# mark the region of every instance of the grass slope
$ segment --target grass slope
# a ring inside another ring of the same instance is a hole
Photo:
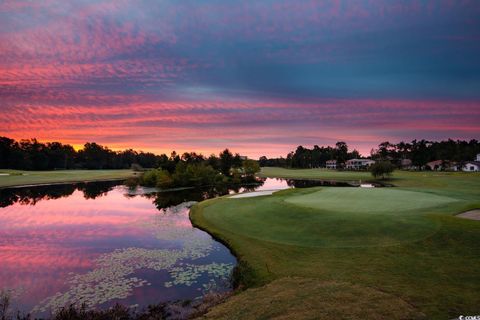
[[[53,183],[96,181],[119,179],[125,179],[134,174],[133,170],[67,170],[45,171],[25,171],[0,169],[0,188],[28,185],[48,184]],[[9,174],[7,175],[1,175],[3,174]]]
[[[289,190],[278,192],[271,196],[243,199],[223,198],[205,201],[194,207],[191,212],[192,221],[229,245],[240,259],[240,279],[245,286],[251,288],[238,294],[226,303],[214,308],[205,318],[276,319],[385,319],[450,319],[462,314],[478,314],[480,302],[480,222],[456,218],[452,214],[480,206],[480,174],[421,173],[397,172],[392,180],[400,188],[370,189],[318,188]],[[319,174],[311,170],[294,170],[287,175],[312,178]]]

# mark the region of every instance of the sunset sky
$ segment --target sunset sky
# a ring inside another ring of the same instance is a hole
[[[290,0],[235,1],[231,0],[135,1],[7,1],[0,1],[0,135],[18,139],[35,137],[42,141],[60,141],[78,146],[90,140],[117,149],[131,148],[160,153],[191,151],[214,154],[226,147],[251,157],[284,155],[297,146],[330,145],[342,139],[365,155],[380,142],[419,139],[480,139],[480,0],[456,0],[391,1],[383,0],[336,0],[314,1]]]

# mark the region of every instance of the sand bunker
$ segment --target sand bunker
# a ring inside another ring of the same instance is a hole
[[[246,198],[262,196],[266,195],[270,195],[279,190],[262,190],[264,191],[259,191],[242,193],[231,196],[230,198]]]
[[[474,209],[476,210],[471,210],[457,215],[457,217],[463,218],[466,219],[476,220],[480,220],[480,209]]]

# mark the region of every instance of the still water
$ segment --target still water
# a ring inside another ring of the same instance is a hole
[[[324,184],[320,182],[295,180],[267,179],[256,185],[241,186],[221,189],[194,189],[172,192],[156,192],[157,190],[139,188],[133,191],[116,182],[103,182],[10,189],[0,190],[0,290],[8,290],[13,299],[13,308],[37,316],[44,316],[57,309],[72,304],[84,304],[92,308],[107,308],[117,303],[141,309],[150,304],[179,300],[196,299],[206,292],[231,290],[230,276],[236,262],[235,258],[226,247],[216,241],[207,233],[193,227],[189,219],[189,209],[195,202],[225,194],[252,191],[275,190]]]
[[[234,257],[225,246],[215,241],[206,233],[192,226],[188,216],[189,208],[194,202],[229,192],[229,190],[188,190],[179,192],[144,194],[141,189],[133,193],[124,186],[113,183],[90,183],[84,184],[0,190],[0,289],[7,290],[12,294],[15,309],[41,316],[63,306],[84,303],[90,307],[105,308],[117,303],[140,308],[150,304],[181,299],[195,299],[208,290],[223,291],[230,289],[229,277],[236,262]]]

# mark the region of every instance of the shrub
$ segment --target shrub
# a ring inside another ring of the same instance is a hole
[[[140,180],[140,185],[148,187],[157,187],[163,189],[170,188],[173,184],[173,180],[169,172],[165,170],[161,169],[153,169],[145,172]]]
[[[371,174],[376,178],[382,177],[382,179],[385,179],[386,177],[391,175],[395,168],[390,162],[386,161],[381,161],[374,164],[370,167]]]
[[[244,173],[248,176],[252,176],[256,174],[256,173],[260,171],[260,166],[258,162],[254,160],[246,159],[248,160],[244,160],[242,165],[243,167]]]
[[[155,187],[157,183],[157,174],[156,169],[152,170],[149,170],[143,174],[142,178],[141,179],[141,184],[144,186],[151,187]]]
[[[220,174],[210,166],[201,164],[193,164],[187,166],[186,170],[188,174],[187,176],[190,178],[189,185],[198,186],[206,185],[210,185],[214,184],[216,176]]]
[[[161,169],[157,169],[156,172],[156,187],[163,189],[166,189],[172,187],[173,183],[173,180],[168,171]]]

